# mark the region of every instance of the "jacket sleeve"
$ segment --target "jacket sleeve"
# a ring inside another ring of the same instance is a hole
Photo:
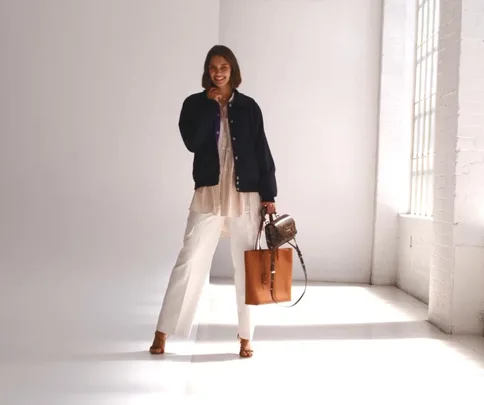
[[[259,168],[259,193],[263,202],[274,202],[277,195],[277,186],[275,174],[275,164],[273,158],[265,133],[262,113],[260,108],[256,102],[254,102],[254,111],[255,135],[256,139],[255,144],[256,148],[256,152]]]
[[[207,99],[205,103],[199,102],[191,97],[188,97],[184,102],[181,111],[179,121],[179,128],[184,144],[190,152],[195,153],[200,147],[206,141],[212,136],[214,136],[214,124],[218,108],[216,102]]]

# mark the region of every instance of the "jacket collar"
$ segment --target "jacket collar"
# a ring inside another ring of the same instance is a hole
[[[236,88],[234,91],[233,101],[232,102],[234,105],[243,106],[247,104],[247,100],[248,100],[246,96],[238,91]]]
[[[234,105],[239,106],[243,106],[247,104],[247,97],[242,93],[241,93],[236,89],[235,89],[231,98],[231,103]],[[204,94],[206,97],[207,91],[208,90],[205,90],[201,93]]]

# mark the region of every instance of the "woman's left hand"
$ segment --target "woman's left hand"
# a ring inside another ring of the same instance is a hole
[[[271,202],[262,202],[261,205],[264,209],[265,206],[267,214],[272,214],[276,213],[276,207],[275,203]]]

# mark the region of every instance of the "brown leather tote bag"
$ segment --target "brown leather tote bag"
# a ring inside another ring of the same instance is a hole
[[[271,215],[270,220],[266,222],[266,213],[263,209],[261,217],[261,222],[254,250],[245,251],[245,285],[246,289],[245,304],[250,305],[260,305],[274,303],[290,302],[292,298],[293,256],[293,248],[297,251],[305,277],[305,287],[301,296],[291,307],[297,304],[305,294],[307,286],[307,273],[301,252],[295,239],[297,232],[293,218],[288,215],[279,216]],[[261,249],[261,236],[265,225],[265,232],[268,249]],[[291,247],[281,248],[287,242]]]

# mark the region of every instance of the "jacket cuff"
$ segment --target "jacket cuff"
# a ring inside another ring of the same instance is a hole
[[[275,200],[274,196],[260,194],[261,200],[261,202],[275,202]]]

